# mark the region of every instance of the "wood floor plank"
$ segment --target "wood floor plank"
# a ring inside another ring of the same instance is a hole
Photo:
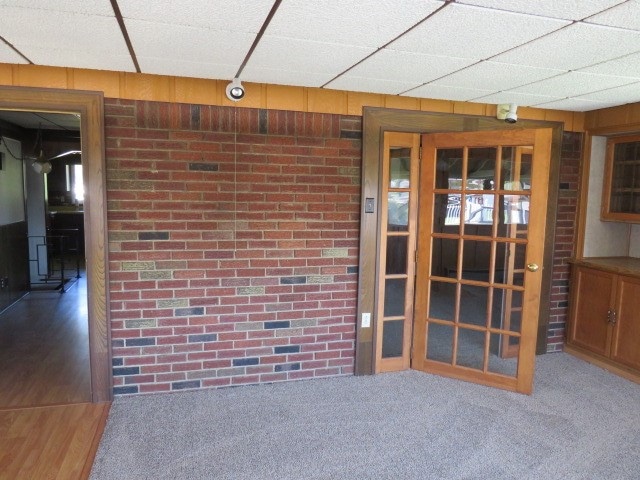
[[[0,410],[0,480],[43,479],[60,479],[71,480],[88,478],[97,447],[106,423],[110,404],[106,403],[95,404],[85,403],[71,405],[8,410]]]
[[[91,391],[86,290],[86,280],[83,276],[62,295],[57,291],[33,291],[0,315],[0,407],[21,407],[90,402]]]

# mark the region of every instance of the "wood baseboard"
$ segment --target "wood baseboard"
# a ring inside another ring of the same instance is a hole
[[[608,359],[576,346],[568,344],[564,344],[564,352],[571,354],[579,358],[631,381],[640,384],[640,372],[628,368],[620,365]]]

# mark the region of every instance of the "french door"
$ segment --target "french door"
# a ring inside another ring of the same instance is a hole
[[[417,219],[415,301],[412,311],[402,310],[412,314],[412,341],[411,366],[416,369],[529,394],[532,389],[545,234],[551,142],[552,131],[547,129],[489,131],[422,134]]]

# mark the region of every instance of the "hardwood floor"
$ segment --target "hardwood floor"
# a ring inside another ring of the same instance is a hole
[[[98,445],[105,426],[110,405],[109,403],[86,403],[80,404],[7,410],[0,411],[0,480],[55,479],[74,480],[88,478]]]
[[[63,294],[53,290],[32,292],[0,315],[0,479],[60,479],[71,480],[88,478],[98,444],[105,426],[110,404],[90,404],[91,398],[86,288],[84,275]]]
[[[32,292],[0,315],[0,407],[21,407],[90,402],[91,398],[86,290],[86,280],[83,276],[63,294],[53,290]]]

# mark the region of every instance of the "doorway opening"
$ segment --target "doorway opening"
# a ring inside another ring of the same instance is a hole
[[[2,298],[9,303],[20,298],[20,287],[24,292],[39,289],[38,295],[51,295],[55,303],[69,310],[61,317],[86,319],[79,329],[67,337],[87,338],[86,347],[71,355],[73,365],[79,368],[73,376],[82,392],[80,401],[105,402],[112,398],[109,336],[107,303],[106,218],[103,97],[100,93],[0,87],[0,110],[9,111],[8,115],[26,116],[26,112],[38,112],[41,121],[35,131],[34,143],[18,142],[23,150],[15,155],[27,160],[19,161],[23,182],[17,190],[29,193],[27,182],[30,177],[41,191],[41,199],[33,193],[32,198],[42,213],[42,217],[33,212],[28,218],[40,219],[32,229],[27,227],[28,194],[21,206],[19,201],[13,202],[24,215],[21,221],[7,222],[8,225],[20,224],[9,235],[7,243],[18,245],[9,265],[1,265],[16,279],[10,283],[13,299]],[[67,133],[45,134],[45,118],[53,119],[59,125],[68,120],[80,127],[57,129]],[[41,238],[30,254],[28,241],[32,236]],[[47,358],[51,368],[55,370],[57,359]],[[41,400],[46,404],[68,402],[63,400]],[[5,341],[16,341],[24,343],[26,339],[6,337]],[[51,326],[44,315],[43,329]],[[57,151],[48,147],[47,142],[57,146]],[[84,189],[84,198],[80,199],[81,185]],[[48,309],[47,314],[53,316],[56,312]]]
[[[515,129],[491,118],[365,109],[363,204],[375,202],[378,213],[362,212],[361,232],[360,295],[356,363],[356,373],[364,374],[413,368],[530,394],[535,351],[545,349],[547,316],[551,268],[544,268],[552,253],[553,224],[556,190],[548,187],[557,179],[560,125],[549,122],[522,122]]]

